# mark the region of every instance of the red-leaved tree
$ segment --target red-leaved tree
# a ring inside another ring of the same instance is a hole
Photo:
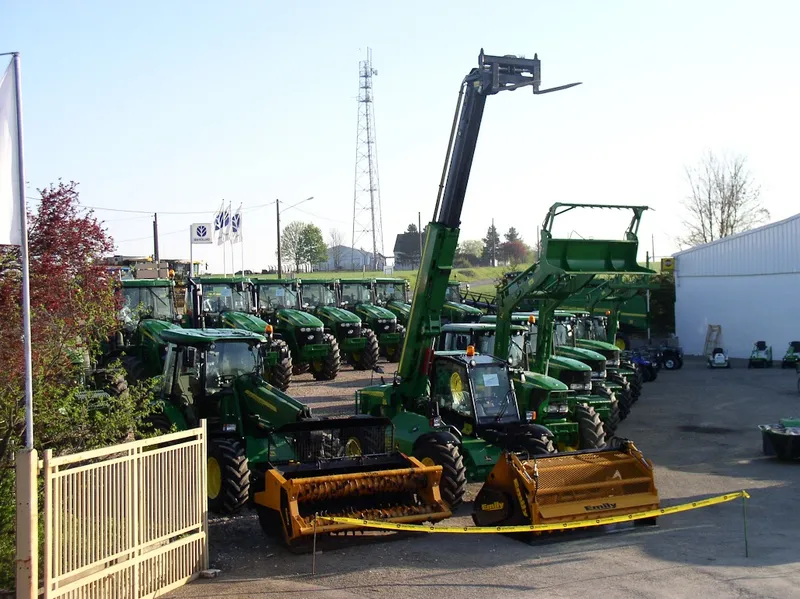
[[[94,411],[80,394],[83,357],[94,355],[116,326],[117,303],[113,281],[100,259],[113,250],[113,241],[92,213],[80,209],[77,183],[59,183],[39,191],[41,197],[37,210],[29,211],[28,224],[34,401],[34,438],[37,449],[53,448],[57,452],[73,451],[118,440],[136,426],[138,410],[134,396],[111,397],[106,410]],[[22,334],[22,279],[19,247],[0,245],[0,403],[0,588],[9,588],[13,578],[14,508],[13,493],[13,456],[22,447],[25,432],[24,413],[24,364]]]

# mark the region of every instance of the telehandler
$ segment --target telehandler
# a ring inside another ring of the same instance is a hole
[[[391,418],[396,428],[395,444],[398,450],[415,455],[424,464],[440,464],[443,468],[441,487],[442,498],[451,508],[462,501],[466,480],[487,481],[474,507],[473,518],[479,524],[491,517],[498,526],[524,514],[527,523],[584,520],[610,515],[626,514],[658,506],[652,467],[628,440],[608,449],[554,454],[553,435],[546,427],[530,422],[519,405],[535,405],[536,388],[519,375],[519,385],[513,381],[510,363],[490,355],[477,354],[471,346],[466,352],[435,352],[432,344],[441,331],[444,307],[459,236],[459,224],[486,99],[497,93],[531,86],[535,95],[572,87],[577,83],[547,90],[540,89],[540,63],[538,57],[492,56],[480,52],[478,64],[463,80],[456,108],[440,190],[432,220],[428,225],[407,330],[397,374],[391,383],[367,387],[356,393],[356,407],[360,413]],[[562,260],[579,259],[585,250],[562,244]],[[519,498],[524,510],[514,510],[509,495]],[[498,498],[495,502],[480,500],[488,492]],[[502,477],[492,474],[502,468],[506,468]],[[508,344],[497,338],[496,347]]]

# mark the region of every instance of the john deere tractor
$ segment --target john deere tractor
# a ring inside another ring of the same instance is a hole
[[[511,333],[511,343],[507,357],[518,398],[525,398],[527,389],[523,388],[522,381],[531,384],[537,409],[526,411],[526,420],[545,426],[553,433],[555,447],[561,451],[604,448],[606,444],[606,432],[598,414],[595,409],[576,397],[576,389],[579,385],[574,383],[569,386],[555,378],[527,370],[527,328],[514,324]],[[495,324],[488,322],[475,323],[455,323],[444,325],[436,345],[437,351],[467,351],[470,347],[482,354],[494,355]],[[580,384],[581,391],[585,385]]]
[[[163,330],[177,327],[178,318],[175,309],[174,282],[167,279],[123,279],[121,283],[122,307],[120,311],[120,328],[111,341],[107,357],[109,359],[120,356],[130,382],[159,375],[162,371],[166,344],[161,335]]]
[[[462,500],[466,481],[486,481],[475,502],[473,520],[480,525],[500,525],[512,520],[562,522],[629,513],[659,505],[653,482],[652,467],[629,442],[608,449],[554,454],[552,431],[527,419],[547,396],[527,379],[527,373],[516,374],[508,360],[475,352],[473,347],[457,352],[435,352],[433,346],[445,320],[455,320],[446,314],[449,280],[458,244],[461,215],[486,100],[497,93],[530,87],[536,95],[570,87],[540,90],[540,59],[485,55],[481,50],[477,66],[464,78],[456,109],[443,180],[432,221],[427,226],[410,316],[397,374],[391,383],[367,387],[356,393],[356,407],[361,413],[390,418],[395,426],[397,447],[426,463],[442,465],[441,497],[452,507]],[[586,254],[586,249],[554,244],[555,255],[568,262]],[[508,320],[504,338],[498,331],[495,347],[508,349],[511,325]],[[474,310],[473,321],[481,317],[481,310]],[[611,479],[619,479],[612,492]]]
[[[459,282],[455,281],[449,281],[446,288],[445,302],[442,308],[442,323],[461,322],[478,322],[483,313],[480,309],[466,304],[462,295]]]
[[[396,316],[399,325],[406,326],[410,315],[411,305],[409,299],[410,284],[406,279],[398,278],[378,278],[374,280],[374,289],[375,303],[388,309]]]
[[[294,374],[300,374],[310,370],[315,380],[333,380],[338,376],[340,365],[340,347],[334,335],[325,331],[324,323],[313,315],[301,310],[300,295],[298,286],[299,281],[292,279],[267,279],[255,281],[257,311],[261,318],[270,324],[276,337],[290,348],[294,366]]]
[[[239,276],[225,277],[205,276],[189,280],[186,291],[184,327],[199,329],[210,328],[227,328],[244,330],[263,335],[268,339],[261,347],[266,378],[272,384],[284,391],[290,386],[293,370],[293,356],[289,345],[282,339],[276,336],[271,325],[256,315],[255,287],[249,278]]]
[[[378,304],[375,295],[375,279],[344,279],[336,282],[336,287],[339,297],[340,306],[353,312],[361,318],[362,327],[367,327],[377,334],[379,349],[379,353],[390,362],[398,362],[405,333],[405,327],[399,324],[396,316],[391,310]]]
[[[327,333],[335,337],[346,361],[357,370],[370,370],[376,367],[379,356],[379,348],[378,337],[372,329],[362,325],[362,318],[340,306],[336,280],[314,280],[304,279],[299,282],[300,299],[302,307],[321,320]]]
[[[290,548],[311,535],[360,528],[356,526],[314,521],[317,514],[399,522],[439,521],[451,513],[439,494],[440,466],[426,466],[393,449],[391,425],[384,419],[358,417],[317,419],[309,407],[269,384],[261,377],[262,355],[260,345],[267,342],[265,336],[239,329],[170,329],[162,333],[169,344],[157,402],[160,409],[151,420],[156,429],[165,432],[174,426],[181,430],[196,426],[206,419],[208,439],[207,468],[209,510],[218,513],[235,513],[251,502],[258,513],[260,524],[266,533],[282,538]]]

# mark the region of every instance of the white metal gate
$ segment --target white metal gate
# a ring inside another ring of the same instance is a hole
[[[53,457],[51,450],[46,451],[42,465],[45,490],[44,513],[44,599],[135,599],[156,597],[193,579],[208,566],[206,475],[206,435],[204,421],[200,428],[67,456]]]

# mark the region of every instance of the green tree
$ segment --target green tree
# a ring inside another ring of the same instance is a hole
[[[500,238],[495,226],[491,225],[488,230],[486,236],[482,240],[484,246],[481,257],[484,263],[494,266],[496,265],[496,261],[499,256]]]
[[[464,256],[470,256],[475,258],[479,258],[483,255],[484,246],[483,242],[479,240],[466,240],[459,244],[458,253]]]
[[[412,223],[410,224],[409,224],[407,228],[406,233],[418,233],[418,228],[416,224]]]
[[[300,232],[299,239],[300,252],[299,259],[299,263],[306,264],[311,268],[316,264],[327,261],[327,249],[321,229],[317,226],[313,224],[305,224]]]
[[[299,221],[294,221],[285,226],[281,234],[281,238],[280,245],[283,258],[294,265],[296,270],[304,261],[303,243],[302,237],[306,224]]]
[[[507,242],[523,241],[516,229],[512,226],[505,234],[504,237]]]

